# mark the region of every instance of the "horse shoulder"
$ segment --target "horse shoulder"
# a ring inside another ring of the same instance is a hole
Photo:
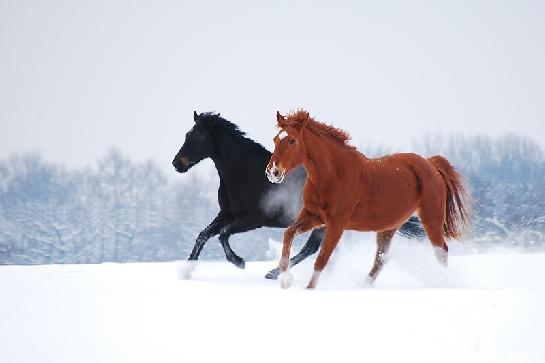
[[[227,212],[230,208],[230,201],[227,189],[225,184],[223,180],[220,177],[220,184],[218,190],[218,203],[219,205],[221,210],[226,210]]]

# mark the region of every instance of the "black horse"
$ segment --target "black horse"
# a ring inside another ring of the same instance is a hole
[[[296,169],[288,175],[282,184],[269,183],[264,171],[272,153],[261,145],[246,137],[244,132],[239,130],[238,126],[214,113],[206,113],[198,114],[194,112],[195,125],[186,135],[185,142],[176,155],[172,163],[177,172],[185,173],[194,165],[206,158],[211,158],[219,174],[220,184],[218,192],[219,212],[212,222],[198,235],[193,249],[189,257],[190,261],[197,260],[207,239],[219,234],[219,240],[224,250],[227,260],[240,268],[245,268],[245,261],[233,251],[229,244],[229,237],[234,234],[248,231],[262,227],[286,228],[292,223],[301,207],[302,191],[307,174],[303,168]],[[301,251],[290,260],[292,266],[318,251],[324,231],[324,227],[312,231]],[[424,232],[417,218],[413,218],[401,227],[400,234],[410,237],[422,237]],[[276,268],[267,273],[266,278],[276,279],[280,270]]]

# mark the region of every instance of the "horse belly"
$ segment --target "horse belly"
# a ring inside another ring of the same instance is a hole
[[[355,214],[349,223],[346,229],[364,232],[369,231],[385,231],[399,228],[402,225],[415,213],[415,209],[408,209],[401,213],[382,215],[374,213],[369,213],[362,216]]]
[[[416,180],[412,174],[413,173],[396,170],[398,172],[391,175],[387,175],[364,188],[364,194],[361,201],[356,208],[349,224],[349,229],[361,231],[381,231],[394,229],[399,227],[413,215],[417,208],[419,201],[419,194]]]

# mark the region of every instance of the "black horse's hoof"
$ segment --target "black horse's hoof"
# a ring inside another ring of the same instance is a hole
[[[241,269],[245,269],[245,263],[244,259],[238,256],[233,256],[229,261],[235,265],[237,267]]]
[[[266,279],[275,280],[277,280],[280,273],[279,267],[274,269],[268,272],[265,276]]]

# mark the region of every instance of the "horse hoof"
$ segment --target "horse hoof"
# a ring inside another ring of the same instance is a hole
[[[283,289],[287,289],[288,288],[292,285],[293,281],[293,277],[291,273],[287,272],[282,272],[280,275],[280,285]]]
[[[245,263],[244,259],[241,258],[237,256],[236,257],[232,257],[234,258],[229,262],[231,262],[237,267],[240,269],[245,269]]]
[[[278,279],[278,274],[279,276],[280,270],[277,268],[268,272],[265,276],[266,279],[274,280]]]
[[[362,288],[373,288],[374,286],[374,284],[375,278],[372,277],[368,275],[362,280],[360,284]]]
[[[190,279],[195,268],[197,264],[193,261],[186,261],[184,262],[179,262],[178,266],[177,267],[177,273],[178,279],[182,280],[186,280]]]

